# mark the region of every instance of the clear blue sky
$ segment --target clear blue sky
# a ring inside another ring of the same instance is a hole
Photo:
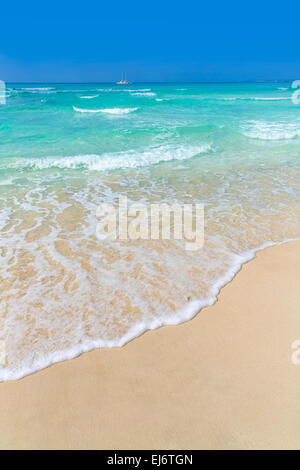
[[[128,78],[134,81],[237,81],[242,80],[300,78],[300,13],[299,1],[273,2],[261,0],[244,1],[172,1],[166,0],[136,1],[122,0],[100,1],[86,0],[79,3],[54,0],[47,2],[32,0],[0,3],[0,79],[8,81],[42,81],[47,82],[114,81],[120,77],[122,71],[126,69]]]

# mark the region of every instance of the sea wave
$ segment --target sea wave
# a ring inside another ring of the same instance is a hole
[[[231,282],[244,264],[255,258],[258,252],[272,246],[281,245],[288,242],[299,240],[299,238],[287,238],[279,242],[266,242],[253,249],[247,250],[240,254],[232,255],[231,262],[225,273],[217,278],[210,288],[206,297],[190,301],[171,315],[167,315],[163,317],[143,319],[130,327],[120,338],[112,339],[97,339],[85,337],[84,340],[73,346],[66,348],[49,352],[42,357],[35,357],[27,364],[17,367],[6,368],[0,365],[0,382],[20,379],[37,371],[48,367],[56,363],[75,358],[86,352],[94,350],[98,348],[106,348],[121,347],[150,330],[154,330],[166,325],[178,325],[188,321],[195,317],[203,308],[214,305],[221,290],[227,284]]]
[[[291,99],[288,97],[253,97],[255,98],[250,98],[257,101],[274,101],[287,100]]]
[[[99,97],[99,95],[94,95],[90,96],[80,96],[81,99],[93,99]]]
[[[15,92],[19,92],[23,93],[26,92],[35,94],[36,93],[51,93],[56,92],[56,88],[52,87],[23,87],[21,88],[13,88],[12,90]]]
[[[52,87],[24,87],[20,88],[21,90],[32,91],[46,91],[53,90],[56,88]]]
[[[116,108],[96,109],[84,109],[73,106],[73,108],[76,112],[85,113],[105,113],[115,115],[121,115],[128,114],[137,110],[138,109],[137,107],[131,108]]]
[[[141,89],[128,89],[120,88],[116,89],[112,88],[99,88],[98,91],[105,92],[140,92],[151,92],[151,88]]]
[[[291,97],[287,96],[272,96],[268,97],[264,96],[206,96],[199,94],[200,95],[192,94],[194,95],[187,94],[183,95],[177,94],[179,95],[173,95],[168,97],[168,99],[192,99],[204,101],[222,102],[225,101],[271,101],[269,102],[276,101],[284,101],[291,100]]]
[[[0,186],[4,186],[13,184],[14,182],[14,178],[9,178],[2,180],[0,178]]]
[[[223,98],[218,98],[218,99],[226,101],[247,100],[245,101],[275,101],[286,100],[290,100],[290,98],[288,97],[225,97]]]
[[[111,153],[107,153],[100,155],[92,154],[62,157],[49,157],[42,159],[28,159],[24,158],[13,163],[10,167],[19,168],[31,168],[36,170],[40,170],[53,168],[68,169],[77,169],[84,168],[93,171],[101,171],[128,168],[135,168],[147,166],[163,162],[175,160],[184,160],[189,159],[199,154],[208,152],[212,147],[208,144],[196,146],[187,146],[183,145],[176,147],[167,146],[167,145],[157,147],[141,152],[133,151],[127,151]]]
[[[140,96],[151,97],[156,96],[156,93],[152,92],[135,92],[130,94],[133,96]]]
[[[251,138],[263,140],[281,140],[292,139],[300,136],[300,123],[273,123],[257,121],[253,121],[245,125],[242,126],[243,132],[244,135]]]

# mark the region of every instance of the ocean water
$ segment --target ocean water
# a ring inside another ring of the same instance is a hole
[[[290,83],[252,83],[246,84],[136,84],[125,86],[94,84],[20,84],[7,86],[6,103],[0,107],[0,380],[15,379],[57,362],[97,347],[121,346],[146,330],[187,320],[215,301],[219,290],[262,247],[300,237],[300,108],[291,101],[293,90]],[[106,202],[117,205],[119,196],[127,196],[129,202],[158,203],[203,203],[205,208],[205,241],[203,249],[193,252],[185,250],[185,240],[97,240],[96,233],[98,205]]]

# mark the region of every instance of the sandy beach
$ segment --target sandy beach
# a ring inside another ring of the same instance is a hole
[[[300,338],[300,242],[292,242],[260,251],[256,258],[243,266],[232,282],[223,288],[215,305],[207,308],[188,323],[148,332],[122,348],[96,350],[69,361],[60,363],[18,381],[0,384],[0,449],[90,449],[243,449],[300,448],[300,413],[299,408],[300,366],[292,363],[292,342]]]
[[[49,6],[32,2],[17,2],[16,9],[2,4],[0,64],[0,450],[100,450],[100,466],[114,464],[138,468],[171,464],[198,464],[199,450],[300,450],[300,80],[298,2],[280,10],[258,1],[247,15],[235,2],[193,2],[177,9],[173,2],[129,2],[88,2],[81,8],[56,0]]]

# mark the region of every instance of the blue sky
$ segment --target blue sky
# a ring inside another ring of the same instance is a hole
[[[145,2],[141,1],[117,0],[104,2],[89,0],[79,3],[54,0],[46,2],[34,0],[1,4],[0,41],[0,79],[7,81],[64,82],[97,81],[114,81],[120,78],[121,72],[126,70],[128,78],[134,81],[238,81],[242,80],[300,78],[300,49],[299,2],[293,1],[277,3],[263,0],[247,2],[229,0],[204,2],[191,0],[184,1],[154,0]]]

